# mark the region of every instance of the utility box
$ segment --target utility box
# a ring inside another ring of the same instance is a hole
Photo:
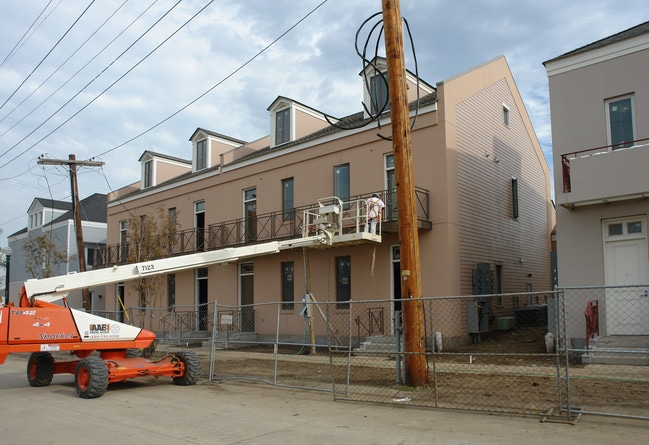
[[[477,298],[467,303],[467,325],[469,334],[479,334],[488,332],[489,328],[489,319],[492,314],[491,303],[491,298]]]
[[[498,317],[496,320],[496,324],[497,330],[502,331],[510,330],[515,329],[516,325],[515,321],[515,317]]]

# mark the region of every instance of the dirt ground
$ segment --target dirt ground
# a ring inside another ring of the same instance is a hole
[[[259,346],[216,351],[215,379],[252,379],[282,385],[331,390],[332,384],[337,398],[383,403],[396,403],[423,406],[510,412],[526,414],[541,414],[566,405],[569,385],[571,406],[588,411],[649,416],[649,367],[571,364],[567,380],[565,358],[546,353],[542,327],[496,332],[482,338],[480,342],[429,355],[430,383],[422,387],[414,388],[396,382],[396,363],[394,354],[349,356],[345,353],[329,354],[326,350],[307,355],[299,348],[282,348],[276,362],[272,347]],[[202,355],[204,371],[209,369],[209,353]]]

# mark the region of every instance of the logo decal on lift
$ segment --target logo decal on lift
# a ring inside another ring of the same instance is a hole
[[[120,328],[119,324],[103,323],[98,324],[89,324],[89,329],[84,332],[84,338],[115,338],[119,337]]]

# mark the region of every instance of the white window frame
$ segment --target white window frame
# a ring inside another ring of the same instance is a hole
[[[148,159],[142,163],[142,184],[143,188],[148,188],[155,185],[154,174],[154,163],[152,159]]]
[[[636,118],[635,120],[636,111],[635,102],[633,93],[628,94],[607,99],[604,101],[606,122],[607,142],[611,147],[610,150],[613,150],[613,144],[611,130],[610,114],[609,107],[611,103],[626,99],[630,99],[632,116],[632,126],[633,136],[632,141],[636,138],[637,133],[636,126]]]
[[[198,171],[206,169],[210,166],[210,159],[209,140],[206,138],[196,141],[194,152],[194,171]],[[204,165],[199,165],[199,150],[204,143],[204,151],[205,149],[204,158]]]
[[[510,127],[511,117],[510,109],[507,105],[503,103],[502,105],[503,119],[503,123],[506,127]]]
[[[644,215],[639,215],[635,216],[629,216],[621,218],[607,219],[602,221],[603,238],[604,242],[611,241],[619,241],[635,239],[642,239],[647,237],[646,218]],[[622,224],[622,233],[618,235],[609,235],[608,227],[615,224]],[[641,232],[628,233],[628,223],[640,222],[642,226]]]
[[[293,140],[293,123],[294,119],[292,107],[284,107],[274,112],[273,127],[273,140],[275,146],[281,145],[289,142]],[[288,117],[288,134],[284,135],[284,139],[280,141],[278,138],[278,134],[277,130],[278,124],[278,117],[285,112]]]

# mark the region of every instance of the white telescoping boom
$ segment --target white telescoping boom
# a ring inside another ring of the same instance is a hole
[[[302,237],[280,241],[272,241],[256,244],[195,253],[191,254],[123,265],[116,265],[106,268],[48,278],[27,280],[24,284],[26,295],[31,299],[37,298],[42,301],[52,302],[65,297],[69,292],[85,288],[131,280],[157,274],[170,273],[213,265],[230,263],[254,257],[277,253],[283,250],[305,247],[325,246],[352,240],[380,241],[381,237],[363,231],[362,216],[356,215],[349,219],[357,221],[351,234],[342,235],[341,230],[343,223],[343,203],[339,198],[329,197],[319,200],[318,207],[304,212]]]

